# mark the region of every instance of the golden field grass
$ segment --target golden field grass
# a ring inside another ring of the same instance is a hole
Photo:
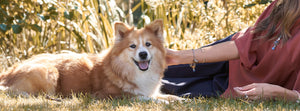
[[[205,0],[136,0],[132,3],[121,0],[62,0],[3,0],[0,4],[1,6],[0,11],[2,16],[0,16],[0,61],[2,64],[1,71],[15,63],[28,58],[35,54],[46,53],[59,53],[65,50],[81,53],[98,53],[107,48],[113,44],[113,23],[116,21],[121,21],[138,28],[142,27],[146,24],[156,19],[163,19],[165,30],[165,47],[169,48],[182,50],[183,49],[198,48],[214,41],[225,37],[233,33],[253,25],[260,14],[269,3],[264,0],[260,1],[240,0],[212,0],[206,3]]]
[[[210,0],[206,3],[205,0],[135,0],[131,3],[127,1],[117,0],[15,0],[3,0],[0,4],[0,32],[0,70],[4,71],[13,64],[41,53],[59,53],[66,50],[81,53],[99,53],[113,44],[113,23],[116,21],[121,21],[138,28],[142,27],[146,24],[156,19],[164,19],[165,47],[180,50],[200,47],[227,36],[233,33],[248,27],[254,25],[255,21],[269,3],[268,0]],[[123,99],[115,100],[97,100],[88,96],[83,96],[62,99],[62,102],[45,99],[45,96],[31,97],[20,97],[10,96],[2,92],[0,94],[0,110],[6,111],[11,110],[65,110],[119,110],[123,111],[134,110],[162,110],[180,110],[184,111],[189,110],[193,111],[206,110],[244,110],[248,111],[275,110],[300,110],[300,103],[288,102],[279,100],[275,101],[250,101],[239,99],[205,98],[195,98],[188,102],[178,103],[178,102],[167,104],[157,103],[150,101],[143,101]]]

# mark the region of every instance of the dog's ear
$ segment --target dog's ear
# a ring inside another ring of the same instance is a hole
[[[150,25],[145,26],[145,28],[151,30],[157,37],[163,41],[164,40],[163,35],[163,20],[162,19],[158,19],[156,20],[149,24]]]
[[[115,22],[114,24],[115,38],[116,41],[120,41],[126,37],[126,33],[127,34],[134,29],[132,28],[134,27],[130,27],[125,24],[121,22]]]

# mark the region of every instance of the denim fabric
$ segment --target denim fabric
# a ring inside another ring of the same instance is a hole
[[[190,64],[186,64],[170,66],[168,68],[164,73],[163,84],[161,91],[164,93],[176,95],[181,96],[190,97],[190,98],[202,96],[207,97],[217,97],[220,95],[227,89],[228,85],[228,80],[229,66],[228,61],[222,61],[224,62],[208,63],[200,63],[196,65],[196,66],[195,72],[193,72],[191,66],[190,68]],[[206,46],[203,47],[205,47],[213,45],[227,41],[230,41],[232,37],[234,34],[231,35],[221,40],[215,42]]]

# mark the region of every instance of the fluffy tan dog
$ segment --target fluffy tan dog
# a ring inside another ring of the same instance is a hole
[[[165,95],[160,93],[161,81],[166,64],[165,61],[165,50],[163,46],[163,24],[162,20],[157,20],[139,30],[127,26],[123,23],[115,23],[115,42],[114,46],[104,53],[98,54],[78,54],[74,53],[64,54],[43,54],[35,56],[30,59],[15,65],[5,72],[0,75],[0,84],[2,89],[11,91],[17,93],[37,94],[42,92],[48,94],[61,94],[66,97],[72,93],[89,93],[98,98],[118,98],[126,96],[133,97],[139,96],[137,97],[159,100],[182,100],[182,98],[170,95]]]

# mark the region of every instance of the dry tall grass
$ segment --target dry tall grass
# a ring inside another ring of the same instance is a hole
[[[82,52],[93,53],[97,53],[113,44],[113,23],[116,21],[122,21],[137,27],[141,27],[146,24],[155,19],[163,19],[165,28],[166,47],[177,49],[181,49],[196,48],[212,42],[216,40],[227,36],[242,29],[252,25],[260,14],[268,4],[259,4],[259,1],[245,0],[212,0],[208,2],[201,0],[135,0],[131,2],[119,0],[118,1],[112,0],[34,0],[30,1],[26,0],[3,0],[0,4],[0,23],[0,52],[1,56],[0,60],[2,64],[0,70],[5,69],[15,63],[30,57],[35,54],[44,53],[59,53],[64,50],[68,50],[80,53]]]

